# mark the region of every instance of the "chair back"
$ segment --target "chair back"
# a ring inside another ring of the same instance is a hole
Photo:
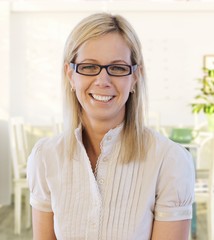
[[[27,141],[26,134],[24,128],[24,122],[22,118],[20,117],[14,117],[9,120],[9,126],[10,146],[11,154],[13,166],[13,174],[15,179],[17,180],[21,178],[25,178],[26,177],[26,173],[27,153]]]
[[[195,190],[195,198],[197,202],[205,203],[206,204],[207,214],[207,226],[208,238],[206,239],[213,240],[214,238],[214,150],[213,152],[214,146],[214,135],[213,131],[208,133],[202,135],[204,135],[202,139],[199,143],[199,148],[197,152],[197,159],[196,164],[197,170],[197,174]]]
[[[211,197],[212,207],[214,207],[214,136],[213,136],[210,142],[210,163],[209,178],[209,187],[210,185],[209,192]],[[214,225],[214,221],[213,219],[213,223]]]
[[[204,174],[207,179],[207,183],[209,195],[210,197],[214,198],[214,134],[212,133],[211,133],[205,138],[201,141],[200,146],[198,150],[196,166],[197,166],[197,170],[203,177],[203,171],[206,173]]]

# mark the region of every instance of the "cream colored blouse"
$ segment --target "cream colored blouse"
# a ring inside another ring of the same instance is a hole
[[[33,208],[47,212],[54,212],[54,227],[56,236],[58,240],[142,240],[150,240],[154,219],[161,221],[175,221],[179,220],[190,219],[192,214],[192,206],[194,191],[194,168],[193,161],[188,152],[179,145],[156,133],[152,133],[152,144],[148,151],[146,159],[142,161],[135,161],[128,164],[123,164],[118,160],[118,156],[121,140],[121,126],[111,130],[105,135],[101,143],[101,153],[98,160],[96,174],[96,178],[93,172],[86,152],[82,140],[82,130],[80,126],[75,133],[78,142],[75,156],[72,160],[65,157],[64,150],[64,144],[63,135],[58,136],[50,139],[46,138],[39,141],[35,146],[29,158],[27,173],[28,181],[31,194],[30,201]]]

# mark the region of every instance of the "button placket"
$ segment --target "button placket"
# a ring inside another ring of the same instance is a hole
[[[99,157],[99,164],[97,165],[96,178],[99,189],[102,196],[103,196],[105,190],[106,176],[107,175],[109,159],[109,154],[110,156],[113,145],[112,147],[113,142],[112,144],[113,137],[112,139],[112,134],[107,134],[103,140],[104,140],[101,145],[101,153]]]
[[[106,160],[105,157],[100,156],[99,167],[98,165],[97,172],[97,179],[96,177],[97,181],[98,187],[100,191],[101,195],[103,195],[105,182],[106,175],[107,169],[107,160],[106,162],[107,158]],[[104,160],[105,158],[105,162]]]

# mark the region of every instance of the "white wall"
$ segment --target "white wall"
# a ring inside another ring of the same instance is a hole
[[[196,92],[196,79],[202,75],[203,55],[214,53],[214,35],[209,27],[214,21],[214,3],[189,2],[161,3],[135,2],[131,4],[127,1],[111,2],[93,2],[77,3],[48,4],[36,2],[18,2],[12,5],[11,20],[11,96],[11,115],[23,115],[30,121],[48,122],[51,116],[61,114],[60,80],[63,45],[68,34],[74,25],[83,17],[97,11],[104,10],[121,14],[129,19],[137,31],[142,42],[148,81],[150,105],[151,111],[160,113],[162,125],[172,125],[180,124],[189,125],[193,124],[193,118],[189,104]]]
[[[8,116],[9,108],[9,91],[10,87],[9,80],[9,67],[10,63],[9,54],[10,49],[9,48],[9,44],[10,24],[10,14],[9,7],[10,7],[8,2],[0,2],[0,118],[4,118]]]
[[[9,80],[9,50],[10,52],[9,45],[9,28],[10,20],[9,3],[5,2],[1,2],[0,5],[0,204],[10,204],[10,176],[11,178],[10,171],[10,162],[8,145],[8,136],[7,121],[9,110],[9,97],[10,93],[9,91],[10,87]]]

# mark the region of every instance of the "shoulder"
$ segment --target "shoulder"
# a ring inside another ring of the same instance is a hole
[[[175,142],[166,137],[161,134],[157,132],[152,130],[148,130],[149,134],[149,139],[150,143],[149,146],[149,150],[155,151],[153,150],[155,150],[165,155],[165,154],[169,154],[171,152],[179,152],[185,154],[190,155],[189,153],[182,145]]]
[[[48,165],[50,161],[52,162],[55,158],[63,153],[64,149],[64,139],[63,135],[56,135],[58,136],[50,137],[46,137],[39,140],[38,141],[34,146],[28,159],[28,165],[43,165]]]
[[[146,131],[148,132],[149,140],[150,138],[150,143],[151,143],[153,147],[158,145],[159,146],[164,146],[164,149],[168,149],[166,148],[170,147],[174,145],[176,145],[178,144],[174,142],[165,136],[158,132],[152,129],[147,128]]]
[[[46,151],[50,150],[55,151],[59,150],[59,149],[64,147],[64,136],[61,134],[53,137],[48,137],[42,138],[36,142],[32,150],[32,152],[41,151]]]
[[[182,169],[187,167],[187,168],[192,170],[193,172],[194,170],[194,166],[192,157],[189,151],[186,150],[183,146],[179,144],[174,142],[161,134],[156,132],[152,130],[148,130],[150,135],[150,142],[148,150],[148,155],[149,161],[153,161],[155,165],[160,167],[163,168],[167,168],[172,169],[177,167],[177,170],[182,168]]]

